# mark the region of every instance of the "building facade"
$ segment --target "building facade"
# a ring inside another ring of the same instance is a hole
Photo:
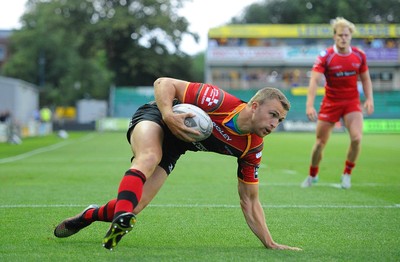
[[[8,58],[9,56],[9,39],[12,33],[12,31],[10,30],[0,30],[0,72],[1,70],[1,69]]]

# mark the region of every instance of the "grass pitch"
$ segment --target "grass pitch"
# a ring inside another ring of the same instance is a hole
[[[132,232],[125,236],[113,253],[101,247],[101,241],[108,228],[108,224],[98,222],[70,238],[58,239],[53,236],[53,228],[65,218],[74,215],[91,203],[103,204],[110,199],[115,197],[120,179],[129,166],[131,152],[124,133],[71,133],[67,141],[54,136],[25,139],[22,145],[0,144],[0,261],[214,261],[400,261],[400,157],[400,135],[364,135],[362,152],[353,173],[352,187],[349,191],[337,188],[343,168],[348,142],[348,134],[333,134],[325,151],[324,159],[320,167],[320,181],[315,187],[304,189],[300,188],[300,184],[307,174],[311,147],[314,141],[314,135],[310,133],[276,133],[266,138],[262,165],[260,169],[260,197],[271,233],[276,242],[301,247],[302,252],[269,250],[264,248],[247,226],[240,209],[237,191],[236,158],[201,152],[197,153],[189,152],[180,159],[176,168],[152,203],[138,217],[138,222]]]

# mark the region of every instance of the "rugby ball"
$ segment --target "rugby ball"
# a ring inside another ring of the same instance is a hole
[[[204,140],[210,136],[212,132],[213,126],[212,121],[208,114],[203,110],[195,105],[183,103],[184,104],[178,104],[173,107],[173,113],[191,113],[195,115],[194,117],[189,117],[185,119],[185,125],[198,131],[200,131],[201,135],[196,135],[189,133],[188,135],[195,139],[196,141],[200,141]]]

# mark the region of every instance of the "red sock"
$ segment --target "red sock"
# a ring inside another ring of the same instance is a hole
[[[317,166],[310,166],[309,173],[310,176],[315,177],[317,176],[319,169],[319,167]]]
[[[352,170],[355,166],[355,163],[351,162],[346,160],[345,165],[345,167],[343,173],[346,174],[351,175]]]
[[[146,180],[145,175],[141,171],[134,169],[129,169],[125,174],[120,184],[118,191],[118,195],[117,200],[115,207],[114,214],[114,218],[120,214],[128,212],[132,212],[139,202],[141,198],[144,184]]]
[[[97,221],[112,222],[114,214],[115,207],[117,200],[118,199],[113,199],[104,205],[96,209],[91,209],[86,212],[84,216],[84,219],[89,221],[92,222]]]

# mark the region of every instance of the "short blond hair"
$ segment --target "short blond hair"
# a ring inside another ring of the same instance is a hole
[[[270,87],[266,87],[264,88],[259,90],[250,100],[248,104],[250,104],[254,102],[259,102],[257,103],[262,104],[267,100],[271,100],[275,99],[279,101],[282,105],[285,110],[289,112],[291,105],[288,99],[287,98],[279,89]]]
[[[338,17],[332,20],[331,19],[331,24],[333,29],[333,33],[336,34],[337,28],[341,28],[346,27],[350,29],[351,34],[355,33],[356,29],[355,25],[349,21],[342,17]]]

